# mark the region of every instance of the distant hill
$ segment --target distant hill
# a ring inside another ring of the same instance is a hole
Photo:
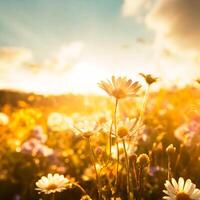
[[[52,111],[53,109],[59,112],[78,112],[83,111],[83,112],[87,111],[88,113],[91,109],[91,111],[95,109],[105,109],[105,107],[102,107],[102,102],[107,102],[107,103],[111,102],[105,97],[99,96],[89,96],[69,94],[59,95],[41,95],[32,93],[28,93],[19,91],[5,90],[0,90],[0,108],[1,108],[6,105],[8,105],[14,109],[16,108],[25,107],[30,107],[41,108],[44,110],[48,108],[48,111],[50,107]]]

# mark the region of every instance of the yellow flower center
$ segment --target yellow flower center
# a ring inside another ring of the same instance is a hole
[[[191,199],[188,194],[187,194],[183,192],[179,192],[176,197],[176,200],[191,200]]]
[[[105,117],[100,117],[99,120],[100,125],[101,124],[106,123],[106,121],[107,121]]]
[[[126,95],[125,91],[119,88],[116,88],[112,93],[113,96],[118,99],[126,97]]]
[[[127,136],[129,132],[128,132],[127,128],[123,127],[120,127],[118,130],[118,136],[122,138],[123,137]]]
[[[57,189],[57,185],[55,184],[49,184],[46,189],[47,190],[53,190]]]
[[[157,80],[149,76],[146,77],[146,82],[150,85],[156,81]]]
[[[91,137],[93,133],[89,131],[88,132],[84,132],[83,135],[83,137],[88,138],[90,138],[90,135]]]

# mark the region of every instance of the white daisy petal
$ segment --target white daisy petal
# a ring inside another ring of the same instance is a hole
[[[164,196],[163,199],[167,200],[171,200],[173,199],[167,196]]]
[[[62,175],[57,174],[51,175],[53,174],[48,174],[46,178],[44,175],[41,179],[36,182],[36,186],[37,186],[36,190],[39,190],[39,193],[42,192],[46,194],[54,193],[56,192],[60,192],[66,189],[66,184],[69,183],[69,180]]]
[[[193,193],[190,197],[193,199],[200,199],[200,190],[199,189],[195,189]]]
[[[178,181],[179,191],[182,191],[184,187],[184,180],[181,176]]]
[[[186,193],[188,192],[192,184],[191,180],[189,179],[187,179],[185,183],[184,190]]]
[[[178,190],[178,184],[174,178],[171,179],[173,180],[171,180],[173,185],[176,190]]]
[[[196,185],[191,183],[189,188],[187,192],[189,195],[192,195],[196,187]]]
[[[165,186],[169,193],[176,194],[176,191],[172,185],[169,181],[166,181]]]
[[[182,177],[180,177],[178,181],[178,183],[173,177],[171,180],[172,184],[167,180],[165,184],[164,184],[166,188],[167,189],[162,191],[165,193],[165,196],[162,198],[167,200],[186,199],[184,198],[188,199],[195,200],[200,200],[200,190],[198,189],[196,189],[196,185],[189,179],[186,180],[186,183]]]

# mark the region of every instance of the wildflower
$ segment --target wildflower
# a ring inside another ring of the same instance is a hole
[[[47,157],[48,156],[52,155],[54,153],[53,149],[50,148],[43,144],[38,140],[34,138],[32,138],[23,143],[20,149],[21,152],[24,153],[31,154],[33,156],[39,155]]]
[[[75,124],[74,129],[75,133],[80,134],[84,137],[87,138],[88,138],[94,134],[94,133],[98,131],[98,127],[96,122],[95,121],[91,121],[86,120],[82,121],[81,121]]]
[[[166,153],[168,154],[168,179],[169,181],[172,176],[173,178],[172,170],[172,166],[175,150],[176,152],[176,148],[172,145],[174,144],[170,144],[166,149]]]
[[[92,200],[90,196],[89,195],[85,195],[81,197],[81,200]]]
[[[187,179],[185,182],[184,180],[181,176],[178,181],[178,182],[173,178],[171,179],[171,183],[167,180],[165,184],[166,190],[163,190],[163,192],[168,196],[164,196],[163,199],[172,200],[199,200],[200,198],[200,190],[198,189],[196,189],[196,185],[192,183],[190,179]]]
[[[176,151],[176,148],[172,145],[174,144],[170,144],[166,149],[167,154],[169,155],[173,155]]]
[[[42,143],[45,143],[47,140],[47,136],[48,135],[44,134],[43,129],[42,127],[38,125],[37,127],[36,125],[32,131],[32,137],[36,138],[37,139]]]
[[[47,177],[43,176],[40,180],[39,179],[36,183],[37,188],[35,189],[39,191],[39,193],[44,192],[42,193],[48,194],[58,192],[60,192],[66,189],[66,187],[69,182],[69,180],[62,175],[57,174],[51,175],[53,174],[48,174]]]
[[[137,157],[136,153],[131,152],[130,154],[129,152],[129,156],[130,160],[134,161],[134,163],[136,163]]]
[[[128,137],[135,136],[136,132],[138,132],[139,134],[140,129],[144,127],[136,127],[137,124],[136,119],[132,119],[126,118],[124,120],[120,120],[118,123],[117,131],[117,135],[114,134],[114,131],[112,131],[111,136],[114,137],[119,136],[120,139],[123,139]],[[111,122],[110,121],[106,123],[102,126],[102,131],[106,133],[110,133],[111,129],[110,131],[110,126]]]
[[[115,97],[117,99],[121,99],[123,98],[136,96],[136,94],[140,88],[141,87],[139,83],[138,82],[134,82],[130,79],[128,79],[125,77],[118,77],[112,76],[112,81],[102,81],[98,84],[100,88],[101,88],[105,91],[106,91],[108,95]]]
[[[196,81],[199,85],[200,83],[200,79],[199,77]]]
[[[52,149],[45,145],[41,144],[39,150],[38,148],[37,154],[42,156],[47,157],[52,156],[54,152],[53,149]]]
[[[188,143],[190,137],[189,135],[189,131],[188,126],[185,122],[185,124],[183,124],[176,129],[174,133],[174,134],[176,138],[184,143]]]
[[[158,79],[157,77],[154,77],[150,74],[146,74],[140,73],[140,74],[145,80],[148,85],[150,85],[156,82]]]
[[[140,154],[137,159],[137,163],[140,165],[144,167],[147,167],[149,165],[150,161],[149,156],[146,154]]]
[[[199,116],[186,123],[185,123],[180,126],[175,130],[174,134],[176,138],[184,143],[185,145],[198,144],[200,140],[199,131],[200,133],[200,118]]]
[[[129,136],[133,134],[135,130],[133,129],[136,123],[136,120],[135,119],[131,119],[127,118],[123,121],[120,121],[118,124],[117,135],[118,133],[119,138],[123,138],[127,136]]]

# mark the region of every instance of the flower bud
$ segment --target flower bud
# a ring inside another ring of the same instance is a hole
[[[140,165],[144,167],[147,167],[149,165],[150,161],[149,156],[146,154],[140,154],[137,159],[137,163]]]
[[[166,149],[166,153],[169,155],[173,155],[176,151],[176,148],[172,145],[174,144],[170,144]]]
[[[89,195],[85,195],[81,197],[81,200],[92,200],[90,196]]]
[[[135,162],[136,162],[137,158],[137,155],[134,153],[133,153],[129,155],[129,159]]]

